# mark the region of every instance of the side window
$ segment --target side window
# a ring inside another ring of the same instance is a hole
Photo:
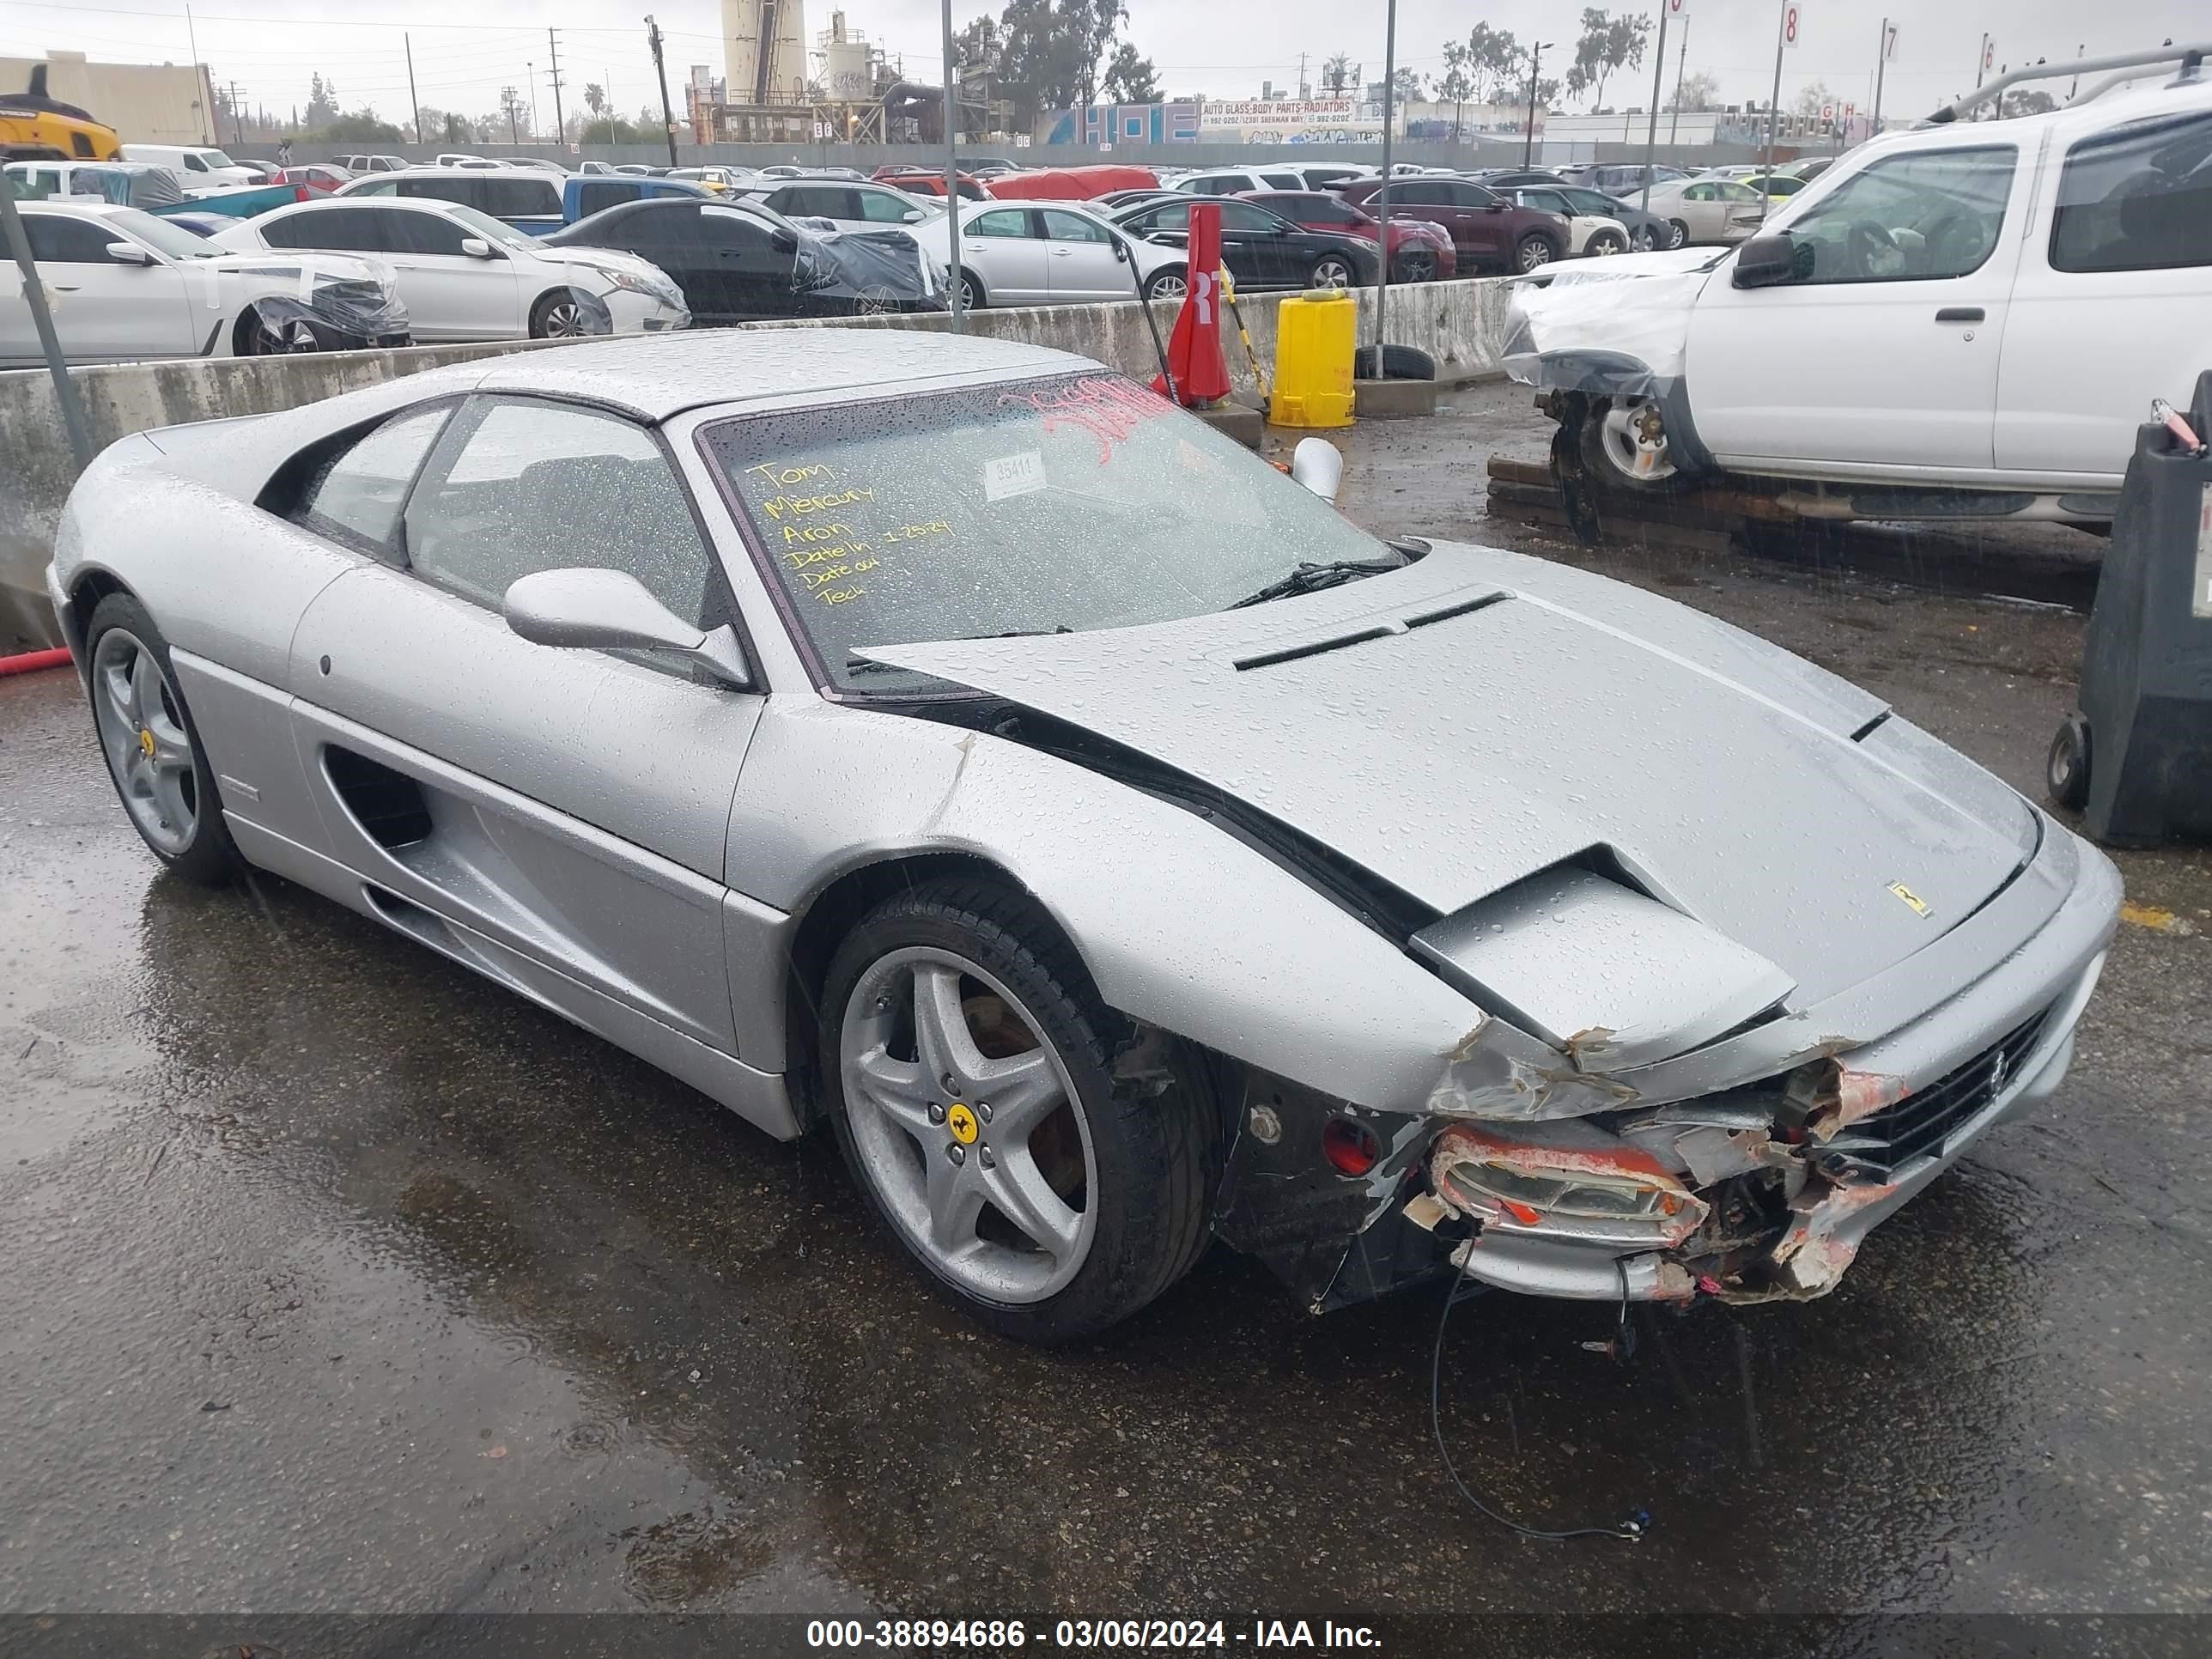
[[[1267,234],[1279,231],[1282,224],[1274,216],[1252,204],[1237,201],[1225,201],[1220,204],[1222,229]]]
[[[461,224],[434,211],[402,210],[376,216],[396,222],[391,226],[392,251],[432,256],[464,257],[462,244],[471,233]]]
[[[523,575],[554,568],[610,568],[631,574],[677,617],[710,625],[711,563],[679,483],[647,432],[629,422],[572,407],[522,398],[480,401],[452,426],[408,503],[404,516],[407,562],[422,577],[491,609],[500,608],[507,586]]]
[[[1893,156],[1869,165],[1786,227],[1796,247],[1797,282],[1809,283],[1953,278],[1972,273],[1987,260],[1999,240],[2015,167],[2016,150],[2009,145],[1983,148],[1935,149]]]
[[[27,236],[33,259],[41,263],[114,264],[106,249],[109,242],[128,239],[109,233],[97,223],[54,214],[23,215]]]
[[[1136,222],[1141,232],[1161,230],[1188,230],[1190,206],[1186,203],[1174,203],[1164,205],[1140,216]]]
[[[904,222],[906,214],[912,210],[914,204],[902,200],[889,191],[869,190],[858,192],[862,218],[869,222],[896,224]]]
[[[1394,182],[1391,195],[1394,206],[1401,203],[1407,205],[1445,205],[1449,199],[1444,187],[1440,185],[1419,184],[1397,184]]]
[[[292,518],[309,528],[378,550],[392,551],[409,486],[453,409],[443,404],[391,417],[323,465],[303,490]]]
[[[1106,244],[1110,239],[1103,228],[1084,216],[1063,210],[1046,210],[1042,212],[1045,238],[1050,240]]]
[[[1262,183],[1271,188],[1294,191],[1300,190],[1303,182],[1296,173],[1285,172],[1269,172],[1260,175]]]
[[[769,246],[772,233],[763,221],[737,209],[703,204],[696,209],[700,223],[709,240],[714,246],[756,251]],[[681,240],[680,234],[672,234],[669,240]],[[679,210],[663,210],[675,216]]]
[[[475,204],[470,186],[474,182],[460,176],[425,176],[402,179],[397,181],[398,193],[403,197],[425,198],[468,204]]]
[[[2192,114],[2132,123],[2081,142],[2069,150],[2061,176],[2048,258],[2054,270],[2077,273],[2181,268],[2212,264],[2212,116]]]
[[[96,155],[95,148],[89,136],[80,131],[72,131],[70,135],[72,155],[81,159],[94,159]]]
[[[494,177],[471,179],[465,182],[473,188],[466,202],[496,218],[514,218],[544,216],[558,216],[561,208],[558,189],[548,179]]]
[[[579,216],[586,216],[635,198],[639,193],[635,187],[610,181],[587,180],[579,184]]]
[[[337,222],[349,216],[340,211],[307,212],[271,216],[258,222],[262,240],[272,249],[337,249],[348,247],[351,245],[332,240]]]
[[[1027,210],[1018,209],[1002,209],[987,212],[977,216],[965,227],[965,234],[980,237],[1019,239],[1030,235]]]
[[[186,151],[182,154],[182,162],[185,170],[201,173],[205,173],[210,170],[206,163],[195,153]]]
[[[385,179],[368,184],[348,192],[351,194],[380,197],[391,197],[399,192],[400,180]]]

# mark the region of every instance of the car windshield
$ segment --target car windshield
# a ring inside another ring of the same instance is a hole
[[[1096,373],[729,421],[708,429],[708,449],[774,572],[782,605],[839,686],[895,690],[935,684],[923,676],[861,664],[866,648],[905,642],[1102,629],[1156,623],[1224,610],[1306,562],[1387,558],[1388,549],[1242,446],[1125,378]]]
[[[107,223],[131,234],[167,257],[179,259],[210,258],[225,252],[185,229],[169,223],[157,216],[135,209],[127,209],[106,216]]]
[[[463,222],[477,235],[495,245],[527,249],[538,246],[538,240],[473,207],[459,204],[450,204],[450,214]]]

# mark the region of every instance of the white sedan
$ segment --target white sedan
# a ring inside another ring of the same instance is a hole
[[[662,331],[686,327],[691,319],[680,288],[660,269],[635,254],[599,248],[553,247],[472,208],[435,199],[341,196],[273,210],[218,234],[212,240],[227,247],[343,251],[371,254],[393,268],[419,342],[461,342]]]
[[[1091,303],[1135,298],[1140,283],[1146,299],[1179,298],[1186,290],[1187,259],[1183,250],[1130,237],[1076,204],[1060,202],[1014,203],[986,201],[962,204],[960,224],[960,281],[963,307]],[[950,239],[945,216],[941,212],[907,230],[939,264],[950,269]]]
[[[1674,249],[1691,245],[1734,245],[1757,233],[1765,218],[1769,202],[1763,192],[1730,179],[1702,176],[1656,185],[1650,192],[1648,211],[1668,222],[1671,237],[1662,245]]]
[[[63,353],[71,363],[98,363],[410,344],[409,319],[391,270],[375,260],[343,255],[302,257],[231,252],[139,209],[75,200],[22,202],[18,208]],[[0,262],[0,369],[37,367],[43,360],[19,268],[9,259]]]

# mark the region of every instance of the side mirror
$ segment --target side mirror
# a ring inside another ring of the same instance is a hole
[[[460,250],[465,256],[482,260],[489,260],[495,257],[494,250],[488,241],[481,238],[469,237],[461,240]]]
[[[532,642],[557,647],[658,650],[703,666],[731,687],[745,690],[751,684],[733,630],[725,626],[708,633],[680,619],[661,605],[635,576],[614,569],[586,568],[542,571],[520,578],[507,588],[502,606],[506,622],[513,633]]]
[[[799,243],[797,236],[790,231],[781,228],[775,228],[771,230],[770,241],[775,251],[781,254],[790,254],[796,252]]]
[[[1787,283],[1796,278],[1797,249],[1786,233],[1750,237],[1740,246],[1731,282],[1737,289],[1751,289]]]
[[[1332,443],[1317,436],[1303,439],[1294,448],[1290,475],[1292,480],[1324,501],[1334,504],[1339,489],[1343,467],[1343,456]]]
[[[1504,212],[1507,204],[1500,201],[1486,204],[1486,211],[1492,212]]]
[[[908,210],[902,216],[902,222],[909,224],[920,222],[930,216],[920,209]]]
[[[118,241],[106,245],[106,252],[112,262],[122,264],[147,268],[154,263],[153,257],[147,250],[135,244]]]

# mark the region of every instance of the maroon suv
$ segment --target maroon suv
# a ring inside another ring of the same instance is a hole
[[[1412,176],[1390,180],[1389,207],[1393,218],[1402,216],[1434,222],[1451,238],[1462,273],[1478,268],[1526,272],[1565,257],[1570,246],[1568,222],[1556,215],[1519,206],[1480,185],[1449,177]],[[1380,178],[1361,178],[1335,186],[1339,195],[1372,216],[1383,183]]]

